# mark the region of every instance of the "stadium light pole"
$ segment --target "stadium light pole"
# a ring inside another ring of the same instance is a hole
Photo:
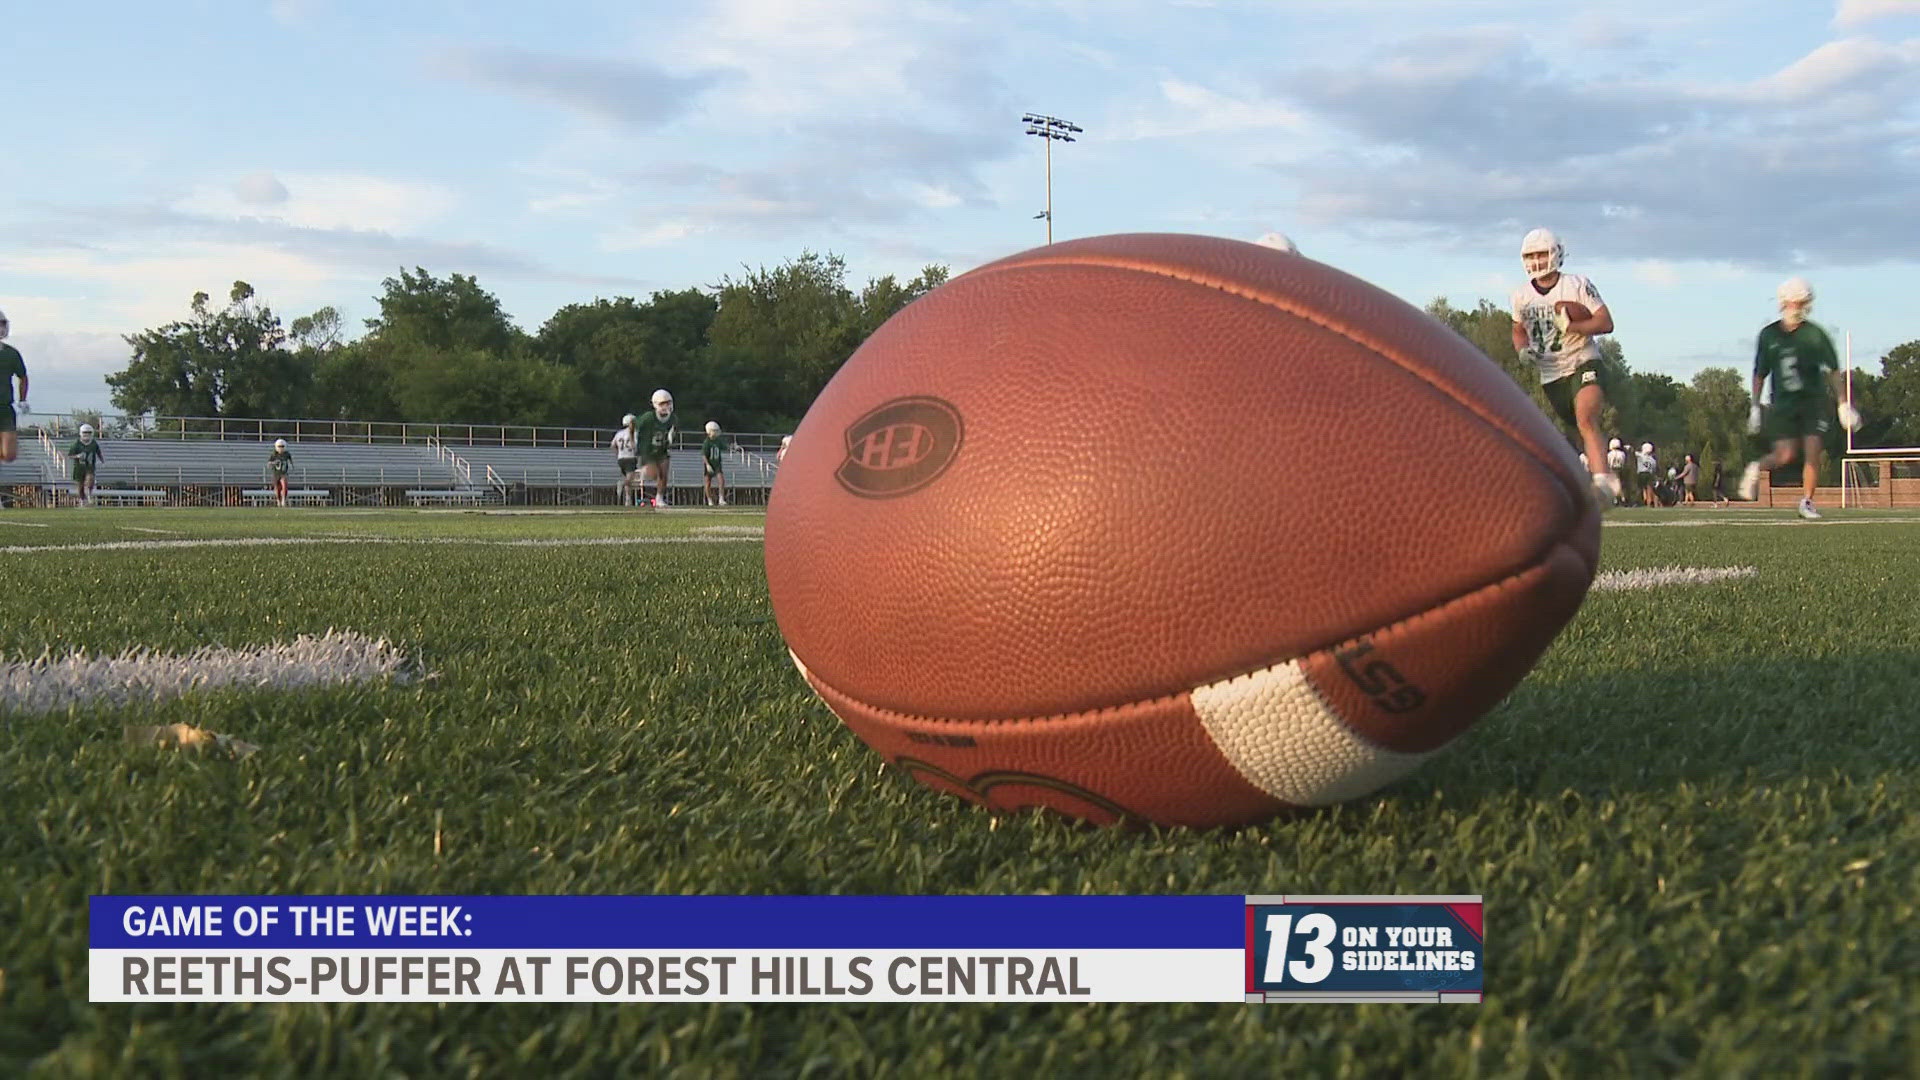
[[[1074,135],[1085,131],[1080,126],[1053,116],[1041,114],[1027,113],[1022,118],[1026,134],[1043,138],[1046,148],[1046,209],[1038,217],[1043,217],[1047,223],[1047,244],[1052,244],[1053,210],[1051,196],[1051,147],[1053,142],[1075,142]]]

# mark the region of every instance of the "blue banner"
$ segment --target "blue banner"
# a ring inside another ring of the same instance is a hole
[[[217,896],[165,895],[157,896],[92,896],[89,903],[91,949],[266,949],[331,948],[431,950],[532,949],[1243,949],[1246,944],[1245,896]]]

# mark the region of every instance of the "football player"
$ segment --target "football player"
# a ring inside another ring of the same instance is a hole
[[[781,444],[776,454],[776,463],[783,462],[790,448],[792,441],[792,434],[782,436]]]
[[[673,397],[666,389],[657,389],[651,397],[652,411],[640,417],[635,429],[641,455],[641,474],[642,495],[650,477],[657,490],[650,503],[654,508],[665,508],[668,504],[670,473],[669,451],[671,440],[677,432]]]
[[[78,506],[90,506],[98,467],[104,456],[102,449],[95,437],[95,430],[89,422],[80,426],[77,440],[66,452],[71,465],[72,477],[78,489]]]
[[[720,424],[710,421],[705,424],[706,437],[702,444],[703,472],[703,487],[707,505],[726,507],[724,465],[724,454],[731,448],[729,442],[722,437]]]
[[[1860,415],[1845,398],[1843,377],[1829,335],[1809,319],[1814,293],[1804,278],[1792,277],[1777,287],[1776,298],[1782,317],[1762,328],[1758,335],[1752,381],[1752,401],[1748,429],[1752,435],[1763,431],[1762,385],[1772,382],[1770,429],[1773,447],[1764,458],[1748,464],[1740,484],[1739,495],[1748,502],[1757,498],[1760,472],[1790,465],[1804,449],[1803,496],[1797,508],[1801,517],[1812,521],[1822,517],[1813,506],[1828,405],[1827,388],[1838,403],[1838,418],[1849,431],[1859,428]]]
[[[10,331],[10,324],[4,312],[0,312],[0,382],[5,386],[5,398],[0,403],[0,463],[9,463],[15,460],[18,451],[16,414],[22,418],[30,412],[27,400],[29,382],[23,358],[17,349],[6,341]],[[16,378],[19,383],[19,395],[16,403],[13,384]]]
[[[1592,337],[1614,331],[1612,315],[1593,284],[1583,276],[1563,272],[1564,247],[1551,231],[1538,227],[1525,235],[1520,249],[1527,281],[1512,293],[1512,341],[1517,353],[1535,362],[1548,400],[1565,427],[1576,432],[1587,455],[1594,497],[1603,508],[1611,507],[1621,494],[1619,479],[1599,465],[1607,459],[1598,424],[1614,374]],[[1583,307],[1588,314],[1575,320],[1566,311],[1571,304]]]
[[[284,508],[288,505],[288,475],[292,459],[285,439],[276,439],[268,459],[268,465],[273,481],[273,488],[277,505]]]
[[[623,416],[620,429],[616,431],[610,442],[620,474],[617,496],[618,505],[625,506],[635,505],[636,471],[638,467],[639,448],[635,414],[629,413]]]

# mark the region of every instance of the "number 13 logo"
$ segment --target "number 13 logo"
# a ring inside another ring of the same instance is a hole
[[[1338,932],[1334,918],[1324,913],[1314,913],[1302,916],[1295,925],[1293,915],[1274,913],[1266,916],[1265,931],[1268,936],[1268,954],[1262,977],[1264,984],[1281,984],[1286,982],[1288,973],[1298,983],[1311,984],[1321,982],[1333,971],[1334,959],[1329,947]],[[1307,958],[1288,962],[1289,942],[1297,934]]]

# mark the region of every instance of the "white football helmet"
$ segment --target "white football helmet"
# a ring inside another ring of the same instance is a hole
[[[1776,289],[1776,298],[1785,323],[1789,329],[1797,328],[1808,316],[1814,297],[1810,284],[1803,278],[1796,276],[1783,281]]]
[[[285,450],[287,445],[285,439],[276,439],[273,447],[277,450]]]
[[[710,421],[705,424],[705,431],[710,436],[719,436],[722,427],[716,422]]]
[[[671,416],[673,409],[673,396],[664,388],[655,390],[651,398],[651,403],[658,418],[664,420]]]
[[[1261,236],[1256,243],[1289,254],[1298,254],[1298,248],[1286,234],[1276,231],[1270,231]]]
[[[629,413],[623,416],[621,422],[621,427],[632,427],[636,422],[636,415]]]
[[[10,331],[10,324],[8,319],[4,312],[0,312],[0,340],[6,340]]]
[[[1654,451],[1654,444],[1647,442],[1642,444],[1640,451],[1641,453],[1651,455]]]
[[[1530,280],[1537,280],[1560,271],[1564,258],[1564,248],[1553,232],[1544,228],[1535,228],[1523,238],[1521,249],[1523,267]]]
[[[93,441],[95,430],[91,424],[81,424],[79,431],[79,438],[84,443],[89,443]]]
[[[1620,438],[1615,437],[1610,440],[1609,447],[1610,450],[1616,450],[1621,448],[1622,444]]]

